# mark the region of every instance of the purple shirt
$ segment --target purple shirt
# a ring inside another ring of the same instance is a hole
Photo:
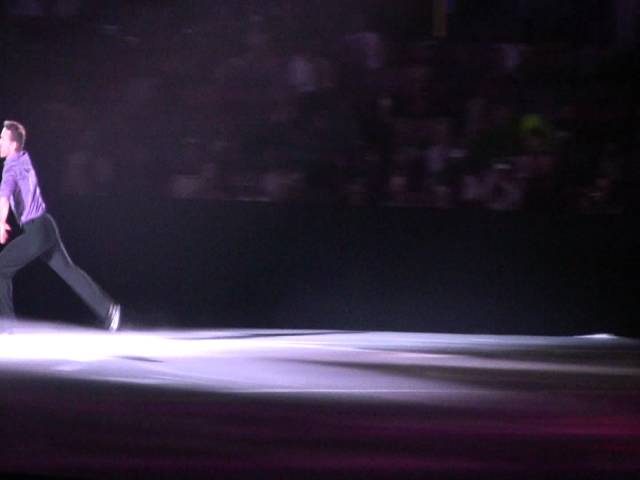
[[[29,154],[25,151],[20,151],[6,158],[4,164],[0,186],[0,197],[4,197],[9,198],[10,204],[16,218],[21,225],[42,215],[46,212],[46,206],[41,195],[36,173],[33,167]]]

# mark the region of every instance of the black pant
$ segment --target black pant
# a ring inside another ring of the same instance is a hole
[[[81,298],[100,319],[105,319],[113,301],[88,275],[71,261],[61,241],[57,225],[52,217],[48,213],[37,218],[24,224],[23,233],[7,244],[0,254],[0,317],[14,317],[14,310],[12,296],[12,280],[15,273],[35,259],[40,258],[48,264]]]

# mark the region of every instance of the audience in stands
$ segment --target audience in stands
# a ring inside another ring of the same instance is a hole
[[[588,46],[440,41],[386,35],[359,10],[341,23],[333,21],[342,10],[329,8],[313,19],[307,10],[322,8],[311,1],[305,10],[297,2],[275,0],[234,5],[223,2],[199,2],[198,18],[186,18],[179,6],[160,5],[150,24],[147,10],[137,11],[119,23],[117,9],[109,10],[108,21],[71,26],[78,40],[67,52],[55,43],[20,37],[16,29],[5,35],[6,51],[24,52],[5,59],[5,69],[18,64],[22,76],[48,78],[25,111],[38,111],[37,128],[45,132],[51,167],[59,161],[62,193],[71,195],[144,194],[197,199],[333,203],[531,211],[622,212],[638,203],[638,110],[625,101],[630,92],[620,89],[621,79],[635,68],[631,57],[627,63],[618,59],[619,52]],[[43,16],[36,3],[17,2],[13,14]],[[81,12],[78,2],[60,2],[65,18]],[[82,81],[72,82],[63,74],[72,54],[74,64],[67,67],[82,74]],[[55,135],[61,126],[74,135]],[[30,61],[27,52],[39,53]],[[66,27],[58,36],[70,35]]]

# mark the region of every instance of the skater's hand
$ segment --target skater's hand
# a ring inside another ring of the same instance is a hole
[[[5,222],[1,222],[3,223],[0,223],[0,244],[4,244],[7,242],[9,235],[9,233],[8,233],[11,229],[10,225]]]

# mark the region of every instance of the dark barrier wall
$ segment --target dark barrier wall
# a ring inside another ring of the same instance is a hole
[[[603,332],[638,336],[638,235],[632,229],[634,218],[619,216],[591,216],[555,217],[473,211],[438,211],[419,209],[344,209],[308,205],[280,206],[271,204],[184,202],[140,199],[76,198],[61,202],[53,209],[68,249],[75,261],[124,303],[132,326],[225,327],[264,327],[397,330],[406,331],[555,334],[583,334]],[[21,314],[84,323],[91,316],[77,298],[42,264],[34,264],[18,274],[15,284],[16,305]]]

